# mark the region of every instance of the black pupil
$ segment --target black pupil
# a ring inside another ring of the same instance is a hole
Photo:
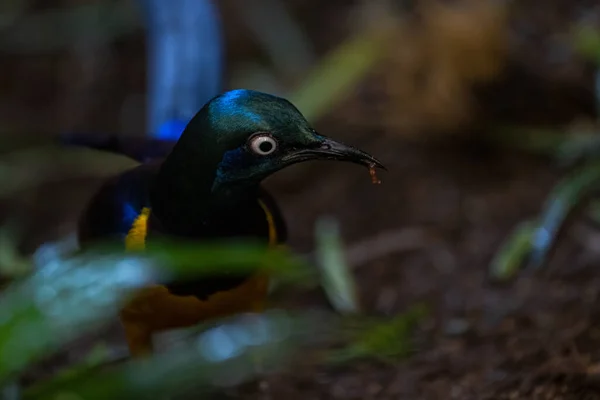
[[[267,141],[264,141],[260,143],[259,146],[260,151],[265,152],[269,152],[273,149],[273,145],[271,142]]]

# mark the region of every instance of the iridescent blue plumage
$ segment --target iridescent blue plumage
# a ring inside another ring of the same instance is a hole
[[[261,116],[254,111],[243,106],[244,102],[248,100],[248,97],[252,95],[251,91],[240,89],[230,91],[222,95],[217,97],[211,106],[214,114],[213,118],[218,119],[224,115],[231,117],[237,114],[241,114],[241,116],[249,121],[252,121],[259,124],[262,120]]]
[[[220,163],[217,166],[215,178],[212,186],[213,190],[229,180],[230,180],[232,171],[235,171],[241,168],[247,168],[250,164],[250,162],[244,161],[244,149],[240,147],[225,152]]]

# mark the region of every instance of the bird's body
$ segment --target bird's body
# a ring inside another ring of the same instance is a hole
[[[127,249],[137,252],[152,244],[152,239],[163,235],[198,241],[231,238],[263,239],[266,246],[284,243],[287,235],[285,224],[275,201],[260,185],[263,178],[293,163],[320,158],[350,161],[370,166],[381,164],[366,153],[318,135],[295,108],[286,100],[262,93],[238,89],[218,96],[205,105],[190,122],[180,139],[165,160],[136,167],[106,182],[88,205],[79,225],[79,238],[82,245],[99,240],[115,239],[121,241]],[[132,355],[140,355],[152,351],[152,334],[159,331],[193,325],[204,320],[241,312],[262,310],[268,290],[268,277],[257,273],[245,276],[224,274],[190,282],[172,282],[143,289],[120,313]]]
[[[263,239],[271,245],[283,244],[286,239],[286,227],[277,205],[269,194],[261,189],[255,198],[232,212],[214,216],[206,223],[193,226],[193,233],[165,232],[158,219],[153,216],[149,196],[149,185],[159,169],[159,163],[141,165],[112,179],[103,186],[90,204],[79,228],[79,240],[82,245],[98,240],[114,239],[122,241],[126,249],[136,251],[143,250],[148,242],[161,235],[180,236],[195,240],[208,240],[237,237]],[[236,313],[262,310],[268,289],[268,277],[262,275],[250,276],[220,276],[191,281],[173,282],[166,285],[158,285],[144,289],[120,313],[132,353],[136,355],[148,353],[151,349],[151,335],[156,332],[193,325],[204,320]]]

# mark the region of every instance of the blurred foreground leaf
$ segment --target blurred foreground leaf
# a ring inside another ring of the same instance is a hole
[[[329,319],[324,320],[322,314],[310,313],[291,315],[279,310],[272,310],[262,314],[248,314],[234,317],[201,333],[190,341],[183,342],[167,353],[156,355],[150,359],[134,360],[101,372],[85,374],[68,379],[61,379],[38,385],[25,393],[24,399],[79,399],[83,400],[126,399],[152,399],[212,391],[250,380],[260,373],[269,372],[256,367],[260,365],[269,369],[278,369],[299,345],[313,343],[327,336],[334,328]]]
[[[148,261],[133,256],[125,257],[104,256],[93,260],[76,259],[48,264],[29,278],[9,286],[3,294],[0,308],[0,383],[11,377],[32,362],[37,361],[54,349],[79,336],[99,328],[116,315],[117,310],[132,290],[155,281],[157,276],[152,264]]]
[[[316,279],[313,270],[303,261],[295,256],[285,247],[272,248],[266,251],[262,242],[242,241],[219,241],[198,243],[167,240],[155,241],[144,252],[144,256],[156,261],[159,267],[165,266],[167,271],[184,278],[189,276],[193,277],[218,274],[224,271],[241,272],[250,272],[260,268],[275,276],[282,284],[313,284]],[[108,251],[119,251],[119,247],[110,246],[97,248],[100,253]]]
[[[108,252],[98,249],[68,260],[57,259],[46,264],[30,277],[13,284],[6,289],[0,304],[0,383],[10,378],[30,363],[38,360],[52,351],[77,337],[96,330],[116,316],[123,302],[127,300],[132,291],[146,285],[178,277],[202,276],[223,272],[223,268],[250,271],[263,266],[276,275],[280,272],[284,279],[294,280],[308,277],[299,269],[303,265],[283,251],[265,251],[263,244],[237,244],[231,243],[198,245],[161,243],[138,255]]]

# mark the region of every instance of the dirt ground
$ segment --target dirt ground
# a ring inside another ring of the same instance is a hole
[[[344,122],[351,112],[342,107],[316,125],[318,130],[368,151],[383,161],[390,171],[381,174],[382,185],[372,185],[366,171],[354,166],[317,163],[292,167],[266,182],[281,204],[290,229],[292,247],[301,253],[312,249],[314,220],[327,213],[340,220],[343,236],[350,249],[360,241],[398,233],[407,241],[398,243],[399,251],[380,257],[352,253],[357,257],[367,257],[355,270],[366,312],[377,315],[391,315],[404,311],[417,302],[426,302],[434,312],[415,333],[415,354],[393,366],[361,361],[341,368],[297,368],[265,378],[259,385],[252,384],[227,392],[232,398],[285,400],[307,399],[600,399],[600,245],[600,234],[581,224],[574,224],[542,273],[522,273],[516,280],[502,285],[491,282],[487,274],[490,259],[516,224],[539,213],[547,193],[562,175],[548,160],[514,151],[501,151],[446,142],[437,146],[405,142],[404,137],[368,118],[359,125]],[[594,110],[590,66],[571,54],[558,63],[550,55],[555,33],[582,12],[598,19],[598,7],[592,2],[552,2],[529,1],[511,18],[512,34],[510,64],[504,77],[481,88],[477,98],[478,116],[468,132],[484,135],[495,122],[563,123]],[[67,89],[58,89],[68,68],[44,81],[31,58],[22,57],[6,67],[5,82],[9,94],[0,99],[3,109],[0,116],[25,130],[59,130],[66,124],[78,129],[86,129],[48,106]],[[116,43],[117,64],[112,66],[113,81],[89,104],[90,112],[80,117],[98,129],[110,129],[117,125],[118,111],[115,107],[128,91],[143,90],[143,79],[132,72],[143,68],[140,36]],[[299,8],[318,38],[340,2],[333,2],[320,14]],[[322,295],[317,291],[289,301],[297,307],[327,306]],[[27,74],[37,78],[28,90],[16,83]],[[43,58],[48,65],[69,64],[58,56]],[[33,92],[47,96],[33,101]],[[331,36],[341,36],[339,27]],[[36,112],[39,118],[26,117]]]
[[[313,183],[315,192],[289,193],[282,185],[273,185],[283,203],[294,234],[293,242],[309,243],[311,233],[307,222],[326,212],[339,217],[343,224],[343,233],[349,244],[383,232],[404,231],[413,248],[359,265],[356,271],[364,303],[369,313],[381,315],[401,312],[417,302],[426,302],[434,311],[430,319],[424,321],[416,336],[417,347],[414,356],[393,366],[362,362],[339,369],[297,370],[267,379],[262,391],[247,390],[244,398],[284,399],[600,399],[598,377],[600,354],[598,350],[600,316],[597,301],[599,293],[598,255],[581,243],[591,235],[580,226],[569,230],[572,239],[558,249],[546,271],[541,274],[526,274],[506,285],[492,284],[486,275],[489,261],[499,245],[516,223],[535,214],[557,175],[544,162],[515,154],[493,155],[478,160],[443,150],[404,149],[403,156],[389,162],[390,173],[382,174],[384,184],[371,188],[367,176],[349,167],[325,172]],[[316,193],[321,193],[319,209],[308,210],[304,205]],[[326,305],[319,293],[303,301],[308,305]],[[373,146],[370,150],[377,154],[386,153]]]

